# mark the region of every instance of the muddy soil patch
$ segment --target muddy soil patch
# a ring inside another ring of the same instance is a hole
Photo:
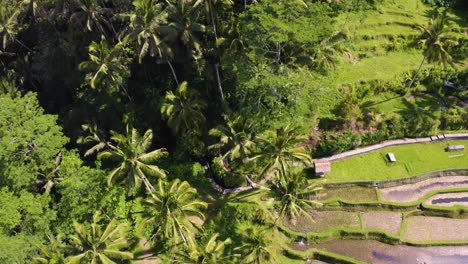
[[[314,220],[315,221],[311,221],[308,217],[303,216],[297,218],[295,225],[290,220],[286,219],[283,223],[285,226],[294,231],[299,232],[305,233],[310,232],[324,232],[334,227],[346,227],[359,229],[360,227],[359,217],[357,213],[352,212],[332,211],[313,211],[309,214],[311,214]]]
[[[341,188],[337,187],[333,188],[327,188],[320,192],[317,198],[320,200],[339,199],[352,202],[367,201],[373,201],[377,200],[375,189],[372,187],[359,187],[345,187]]]
[[[383,201],[399,202],[401,203],[415,201],[419,199],[425,195],[433,191],[446,189],[451,188],[468,188],[468,176],[448,176],[444,177],[440,177],[426,180],[420,182],[393,187],[380,189],[381,197]]]
[[[411,241],[443,241],[468,240],[468,219],[454,219],[439,217],[415,216],[406,219],[406,225],[404,231],[403,239]]]
[[[402,221],[402,217],[401,213],[391,212],[364,212],[360,214],[362,214],[363,222],[363,228],[368,229],[379,229],[384,230],[390,233],[397,235]]]
[[[311,245],[296,243],[289,245],[296,250],[305,250],[311,248],[316,248],[346,256],[369,263],[378,264],[416,264],[420,263],[433,264],[443,264],[468,263],[468,246],[455,246],[433,247],[415,247],[403,245],[394,246],[386,244],[373,240],[336,240],[323,243]]]

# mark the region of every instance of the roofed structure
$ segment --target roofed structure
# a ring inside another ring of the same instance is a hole
[[[397,161],[394,154],[392,153],[387,153],[388,159],[389,157],[390,162],[396,162]]]
[[[315,174],[318,176],[324,176],[326,172],[330,172],[331,170],[331,165],[330,161],[326,160],[314,160]]]

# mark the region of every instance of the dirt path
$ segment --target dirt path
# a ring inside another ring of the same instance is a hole
[[[468,176],[446,176],[444,177],[439,177],[425,180],[420,182],[393,187],[379,189],[383,201],[399,202],[401,203],[415,201],[421,198],[425,195],[433,191],[437,190],[441,190],[451,188],[463,188],[468,187]]]

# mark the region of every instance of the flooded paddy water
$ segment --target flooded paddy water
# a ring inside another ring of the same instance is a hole
[[[447,193],[437,194],[424,201],[424,204],[435,205],[444,206],[448,206],[459,205],[468,206],[468,192],[457,192],[455,193]]]
[[[468,246],[445,246],[423,247],[418,247],[403,245],[390,245],[373,240],[336,240],[323,243],[310,245],[302,243],[296,242],[289,246],[297,250],[306,250],[312,248],[322,249],[331,252],[346,256],[369,263],[382,264],[458,264],[464,264],[468,263]]]
[[[421,198],[425,195],[433,191],[438,190],[442,190],[450,188],[464,188],[468,187],[468,176],[446,176],[444,177],[434,178],[411,184],[407,184],[394,187],[384,188],[380,189],[381,197],[383,201],[399,202],[401,203],[415,201]]]

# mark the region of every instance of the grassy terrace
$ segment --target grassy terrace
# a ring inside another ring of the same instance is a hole
[[[461,169],[468,168],[468,148],[462,151],[446,152],[445,149],[448,145],[457,145],[461,144],[467,146],[468,140],[456,140],[454,141],[447,141],[396,146],[386,148],[360,155],[333,162],[332,165],[332,171],[326,174],[327,183],[344,182],[375,181],[385,181],[412,177],[436,171],[448,169]],[[389,152],[394,153],[397,160],[395,163],[390,163],[385,155]],[[462,154],[462,156],[449,158],[449,156]]]

